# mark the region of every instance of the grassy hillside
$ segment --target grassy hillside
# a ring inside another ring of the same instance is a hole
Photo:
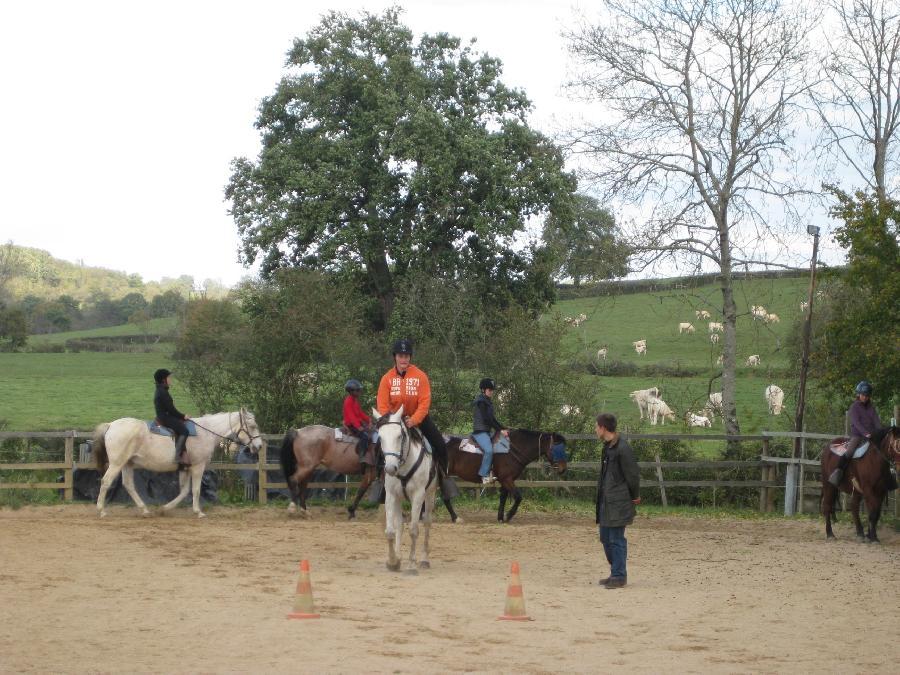
[[[163,317],[149,320],[140,325],[130,324],[108,327],[29,336],[28,341],[29,346],[36,346],[54,344],[65,344],[66,340],[93,337],[113,337],[131,335],[166,335],[172,333],[175,329],[177,321],[175,317]]]
[[[53,354],[25,353],[1,353],[0,358],[0,419],[7,422],[7,430],[63,430],[68,429],[89,430],[101,422],[128,416],[148,419],[154,416],[153,402],[154,384],[152,374],[159,367],[172,367],[168,356],[162,354],[128,353],[67,353]],[[189,414],[197,412],[188,394],[174,378],[173,396],[179,409]]]
[[[630,391],[658,385],[663,397],[681,417],[686,410],[699,411],[705,401],[710,380],[719,371],[714,365],[720,349],[710,345],[705,322],[695,321],[694,309],[707,309],[717,321],[720,292],[713,284],[690,291],[667,291],[562,301],[554,309],[565,316],[588,315],[587,322],[572,330],[572,340],[587,343],[581,358],[587,363],[601,344],[609,347],[609,359],[639,365],[638,375],[623,377],[588,375],[595,385],[596,405],[620,415],[626,429],[646,431],[685,431],[682,421],[656,428],[639,422],[637,407],[627,398]],[[153,370],[171,365],[168,354],[172,344],[162,344],[156,353],[0,354],[0,418],[13,430],[90,429],[99,422],[123,416],[152,417]],[[750,353],[762,356],[760,368],[739,367],[737,393],[741,429],[749,434],[764,429],[789,429],[796,400],[796,382],[788,379],[791,354],[784,348],[785,339],[800,314],[799,302],[805,296],[806,282],[797,278],[738,282],[736,294],[742,315],[738,321],[738,352],[742,362]],[[50,343],[64,342],[70,337],[127,335],[141,332],[134,325],[41,336],[32,340]],[[767,384],[776,383],[785,391],[785,412],[777,418],[768,415],[763,393]],[[766,326],[749,318],[749,305],[760,304],[781,317],[781,323]],[[690,377],[643,375],[652,364],[696,370]],[[564,431],[591,431],[593,409],[563,423]],[[197,411],[186,391],[181,388],[176,378],[173,394],[180,408],[191,414]],[[677,335],[677,325],[686,320],[698,327],[695,335]],[[636,355],[630,342],[642,338],[648,341],[648,355]],[[171,319],[153,322],[151,332],[166,332],[172,328]],[[696,434],[721,433],[721,420],[710,430],[693,430]],[[712,391],[721,390],[720,380],[712,380]]]

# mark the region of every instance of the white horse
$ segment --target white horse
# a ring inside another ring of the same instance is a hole
[[[151,433],[144,420],[133,418],[122,418],[109,423],[104,423],[95,428],[93,450],[99,469],[103,475],[97,505],[101,517],[106,517],[105,502],[107,492],[121,471],[122,483],[144,516],[151,515],[135,488],[133,470],[137,467],[157,472],[169,472],[177,470],[174,438]],[[193,488],[193,511],[200,517],[205,517],[199,503],[202,477],[217,445],[225,445],[231,453],[240,445],[248,445],[254,454],[265,446],[265,440],[261,437],[253,414],[242,409],[240,411],[219,413],[192,419],[197,428],[197,436],[190,436],[185,445],[190,468],[179,473],[180,494],[162,507],[165,512],[174,509],[186,496],[189,488]]]
[[[430,550],[429,537],[437,484],[436,467],[431,454],[427,452],[421,439],[411,435],[403,420],[403,406],[397,412],[383,416],[377,422],[382,451],[385,461],[385,492],[386,536],[388,544],[388,570],[397,571],[401,568],[400,551],[403,526],[402,502],[406,497],[411,503],[409,528],[411,543],[408,573],[417,575],[416,552],[420,514],[424,530],[423,557],[418,566],[424,569],[431,567],[428,558]],[[380,414],[373,410],[373,416],[377,418]]]

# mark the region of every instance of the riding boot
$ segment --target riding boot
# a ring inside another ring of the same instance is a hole
[[[185,450],[186,441],[188,437],[185,435],[178,435],[175,442],[175,461],[178,465],[178,469],[179,471],[187,469],[189,465],[187,461]]]
[[[853,450],[848,450],[844,455],[840,457],[838,465],[833,471],[829,477],[828,480],[833,486],[838,487],[842,481],[844,473],[849,464],[852,459]]]

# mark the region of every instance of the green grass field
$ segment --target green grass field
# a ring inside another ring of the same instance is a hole
[[[159,367],[171,367],[169,356],[156,353],[107,353],[84,352],[80,353],[0,353],[0,420],[6,420],[8,430],[28,431],[89,430],[100,423],[122,417],[149,419],[154,416],[153,397],[155,387],[152,374]],[[190,415],[196,412],[188,392],[173,378],[173,396],[179,409]]]
[[[589,319],[580,327],[572,329],[572,338],[590,346],[581,357],[587,362],[601,345],[609,347],[609,359],[646,366],[655,364],[696,369],[700,374],[689,377],[639,375],[624,377],[586,375],[595,383],[597,404],[619,415],[625,427],[633,431],[684,432],[684,422],[657,427],[639,423],[638,409],[627,397],[631,390],[660,386],[662,398],[681,416],[688,410],[698,412],[703,406],[719,349],[710,345],[706,323],[695,320],[694,309],[707,309],[715,320],[721,320],[715,308],[721,293],[713,284],[691,291],[667,291],[563,301],[554,308],[566,317],[585,313]],[[87,430],[104,421],[127,416],[152,417],[153,370],[170,366],[171,344],[161,344],[155,353],[0,353],[0,421],[5,421],[7,430]],[[738,354],[741,365],[749,354],[760,354],[760,368],[739,367],[737,396],[741,430],[750,434],[765,429],[782,430],[791,427],[797,385],[786,376],[792,356],[783,344],[800,314],[799,304],[805,293],[806,282],[802,279],[739,281],[735,290],[740,312],[747,313],[738,319]],[[134,325],[32,337],[31,343],[49,342],[62,343],[73,337],[126,335],[140,332]],[[778,384],[785,392],[785,410],[779,418],[768,415],[763,392],[769,383]],[[760,304],[781,317],[780,323],[768,325],[750,320],[749,305]],[[177,405],[190,415],[199,412],[175,376],[173,392]],[[586,411],[564,431],[590,432],[592,411]],[[678,322],[692,322],[698,331],[692,335],[677,335]],[[647,339],[648,355],[640,356],[633,351],[632,340]],[[154,322],[152,331],[167,332],[173,328],[172,318]],[[723,432],[720,418],[711,430],[693,429],[697,435]],[[721,390],[720,380],[713,381],[712,391]]]
[[[142,325],[128,324],[109,327],[57,333],[35,335],[29,336],[29,345],[36,345],[63,344],[70,339],[97,337],[112,337],[128,335],[140,335],[144,334],[152,336],[169,334],[175,330],[177,320],[173,317],[163,317],[150,320]]]

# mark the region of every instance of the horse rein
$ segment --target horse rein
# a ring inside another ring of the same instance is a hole
[[[197,427],[228,442],[241,442],[240,433],[243,432],[247,435],[248,439],[246,446],[250,446],[254,440],[262,437],[262,434],[252,435],[248,427],[245,423],[244,418],[243,411],[239,411],[239,419],[240,425],[237,431],[228,436],[225,436],[199,424],[196,420],[192,420]],[[229,423],[230,421],[233,413],[229,413]]]

